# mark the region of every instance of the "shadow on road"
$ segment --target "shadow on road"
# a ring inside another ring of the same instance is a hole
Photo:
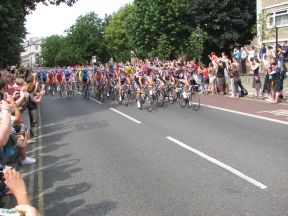
[[[107,214],[118,206],[118,202],[110,201],[103,201],[94,205],[87,205],[82,208],[81,208],[74,213],[70,214],[71,216],[86,215],[103,216],[107,215]]]

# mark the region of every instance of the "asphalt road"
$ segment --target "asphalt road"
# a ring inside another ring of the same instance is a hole
[[[137,110],[135,105],[127,107],[121,106],[114,102],[99,104],[94,101],[84,101],[78,94],[70,101],[63,98],[46,96],[41,105],[41,123],[38,133],[40,143],[38,155],[38,165],[33,172],[38,183],[37,190],[40,194],[33,196],[33,203],[49,216],[61,215],[122,216],[195,216],[212,216],[251,215],[255,216],[288,215],[288,156],[287,125],[204,107],[197,112],[187,109],[180,108],[178,104],[172,105],[167,104],[162,108],[155,108],[152,113]],[[110,107],[134,118],[136,122],[116,112]],[[218,105],[221,106],[221,98]]]

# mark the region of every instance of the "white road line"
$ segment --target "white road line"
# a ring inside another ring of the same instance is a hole
[[[91,97],[89,97],[90,99],[99,104],[103,104],[103,103]],[[80,92],[76,92],[81,95],[83,94]]]
[[[103,104],[103,103],[91,97],[89,97],[89,98],[99,104]]]
[[[251,178],[237,170],[207,155],[177,140],[169,136],[168,135],[167,139],[180,146],[190,151],[207,160],[219,166],[237,176],[260,188],[261,189],[267,189],[267,186]]]
[[[286,125],[288,125],[288,122],[287,121],[283,121],[275,119],[273,119],[266,117],[256,115],[252,114],[250,114],[242,112],[232,110],[219,107],[211,106],[212,105],[201,104],[201,106],[210,108],[218,110],[232,113],[241,115],[251,117],[260,119],[269,121],[278,123]]]
[[[134,122],[138,124],[141,124],[141,122],[137,120],[136,119],[129,116],[113,108],[111,108],[109,109],[125,117]]]

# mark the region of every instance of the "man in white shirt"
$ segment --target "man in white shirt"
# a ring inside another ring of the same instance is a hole
[[[247,70],[246,67],[246,62],[247,54],[244,48],[245,47],[241,47],[241,67],[242,71],[241,71],[243,75],[246,75]]]

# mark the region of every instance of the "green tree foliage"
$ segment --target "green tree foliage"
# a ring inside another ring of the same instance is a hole
[[[78,0],[1,0],[0,3],[0,66],[3,66],[20,63],[20,53],[22,50],[21,44],[26,34],[26,31],[24,26],[25,22],[25,16],[35,9],[38,3],[42,3],[46,5],[51,4],[58,5],[63,2],[71,6]]]
[[[195,0],[191,0],[188,9],[187,13],[186,20],[188,26],[198,26],[206,32],[207,32],[208,36],[207,40],[205,44],[205,50],[210,51],[214,49],[215,51],[226,50],[230,50],[233,46],[237,45],[241,45],[249,43],[253,38],[252,28],[256,21],[256,4],[250,1],[246,0],[237,1],[233,0],[217,0],[209,1]]]
[[[45,65],[50,66],[58,65],[56,63],[56,57],[61,49],[62,49],[65,39],[62,37],[57,35],[53,35],[45,39],[45,40],[42,45],[41,56],[44,59]]]
[[[204,50],[204,46],[206,39],[207,41],[208,34],[200,28],[198,27],[194,30],[193,31],[188,39],[187,48],[187,55],[193,59],[200,59],[202,56]]]
[[[184,10],[187,6],[187,0],[168,0],[164,2],[159,0],[135,0],[134,3],[136,8],[132,18],[131,26],[132,30],[132,39],[135,46],[135,52],[140,56],[153,56],[158,55],[163,57],[170,58],[174,57],[180,53],[181,47],[183,44],[183,40],[187,33],[183,29],[183,24],[181,18]]]
[[[94,12],[92,12],[84,16],[81,16],[77,19],[76,24],[71,27],[67,31],[69,40],[74,47],[75,53],[76,58],[78,62],[84,62],[88,63],[93,55],[96,55],[101,58],[102,61],[106,61],[109,57],[107,54],[107,52],[104,40],[104,24],[103,20],[98,17]]]
[[[21,2],[22,6],[22,7],[25,11],[27,15],[31,10],[35,10],[38,3],[43,3],[45,5],[50,5],[48,4],[54,5],[58,5],[62,3],[66,3],[68,6],[72,6],[73,4],[77,2],[77,0],[22,0],[18,1]]]
[[[132,4],[128,4],[117,12],[108,17],[107,23],[105,27],[104,34],[105,42],[110,55],[117,61],[126,61],[130,59],[130,52],[132,51],[133,47],[130,36],[131,32],[130,29],[131,17],[133,14],[135,6]]]
[[[264,40],[269,40],[267,39],[275,38],[275,34],[276,34],[275,28],[268,28],[268,20],[270,15],[268,11],[267,10],[263,10],[258,16],[257,25],[254,26],[257,26],[254,31],[255,35],[256,34],[258,29],[258,34],[259,40],[263,43]]]
[[[0,3],[0,65],[5,66],[11,64],[19,63],[22,39],[25,35],[25,30],[24,25],[25,17],[24,12],[21,7],[21,5],[18,1],[2,0]]]
[[[108,54],[104,38],[104,21],[97,16],[93,11],[84,16],[80,16],[77,20],[76,23],[67,30],[67,37],[54,36],[48,37],[43,45],[42,53],[42,57],[47,66],[52,66],[66,66],[76,64],[86,64],[90,63],[91,57],[97,55],[103,63],[108,60],[110,56]]]

